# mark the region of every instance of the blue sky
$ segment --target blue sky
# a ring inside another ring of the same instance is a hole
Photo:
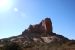
[[[2,8],[2,10],[0,7],[0,38],[7,38],[8,37],[20,35],[22,32],[23,31],[27,28],[29,28],[27,27],[31,24],[35,24],[38,23],[43,19],[47,17],[51,18],[51,19],[53,23],[53,32],[58,33],[56,34],[64,35],[64,36],[69,38],[70,39],[75,39],[75,21],[74,23],[75,19],[75,0],[13,0],[9,1],[13,4],[9,4],[10,6],[8,7],[10,7],[8,10],[6,6],[6,8]]]

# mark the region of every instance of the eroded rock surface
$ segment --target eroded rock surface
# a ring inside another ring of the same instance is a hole
[[[48,35],[50,32],[52,35],[52,31],[53,27],[52,29],[52,23],[50,18],[46,18],[43,20],[38,24],[34,25],[30,25],[28,29],[27,29],[21,34],[25,35],[29,35],[31,32],[32,34],[37,33],[34,35],[40,34],[42,36]]]

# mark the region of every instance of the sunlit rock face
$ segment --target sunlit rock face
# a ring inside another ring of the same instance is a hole
[[[46,33],[52,33],[52,23],[50,18],[44,18],[46,19],[42,21],[42,27],[44,27]]]
[[[47,35],[50,33],[52,34],[52,29],[53,29],[52,27],[52,23],[50,18],[46,18],[43,20],[38,24],[34,25],[30,25],[29,28],[25,30],[22,34],[24,35],[32,33],[36,33],[35,36],[38,34],[46,36]]]

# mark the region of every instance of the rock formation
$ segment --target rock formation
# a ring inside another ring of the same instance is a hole
[[[22,33],[23,35],[26,34],[24,35],[31,33],[37,33],[41,35],[49,35],[47,34],[52,33],[52,28],[53,30],[52,25],[52,23],[50,18],[46,18],[43,20],[38,24],[34,25],[30,25],[28,29],[27,29]]]
[[[39,24],[36,24],[36,25],[30,25],[28,29],[26,29],[22,33],[21,35],[15,36],[9,38],[2,39],[0,40],[0,47],[2,49],[4,47],[5,48],[5,44],[7,46],[7,44],[16,43],[16,44],[19,44],[21,46],[21,48],[23,48],[23,50],[41,50],[40,48],[42,48],[42,50],[52,50],[52,49],[50,48],[51,46],[54,46],[53,50],[54,50],[54,48],[55,48],[55,50],[57,50],[55,47],[55,46],[57,47],[58,46],[59,48],[61,47],[61,44],[63,48],[63,45],[62,44],[65,44],[65,43],[69,42],[68,44],[71,45],[71,44],[74,44],[75,45],[75,40],[74,41],[72,40],[73,41],[69,40],[69,39],[61,35],[58,35],[59,34],[53,33],[52,23],[50,18],[46,18],[40,22]],[[45,45],[48,46],[45,48]],[[27,48],[30,48],[30,49],[27,49]],[[71,41],[71,43],[69,41]],[[49,49],[47,47],[49,47]],[[39,49],[37,49],[37,48],[39,48]],[[41,47],[38,47],[41,46]],[[15,50],[15,49],[12,49]],[[60,49],[57,49],[60,50]],[[75,46],[74,47],[75,48]],[[42,48],[42,47],[44,47]],[[70,44],[69,44],[70,43]],[[10,45],[11,46],[11,45]],[[60,46],[60,47],[59,47]],[[36,49],[35,49],[36,48]],[[43,49],[44,48],[44,49]],[[6,50],[6,49],[5,49]],[[74,49],[75,50],[75,49]]]

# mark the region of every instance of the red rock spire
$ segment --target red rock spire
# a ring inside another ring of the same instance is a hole
[[[50,18],[44,18],[46,19],[42,22],[44,26],[46,33],[52,33],[52,23]]]

